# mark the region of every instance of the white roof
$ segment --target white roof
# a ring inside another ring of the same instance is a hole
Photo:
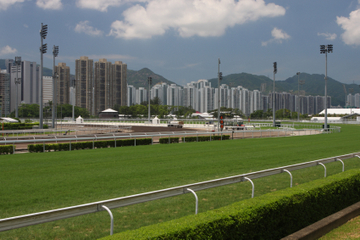
[[[15,123],[19,122],[18,121],[18,120],[11,118],[5,117],[0,118],[6,122]]]
[[[101,112],[104,113],[108,112],[111,113],[115,113],[119,112],[110,108],[107,109]]]
[[[327,114],[334,114],[345,115],[349,115],[355,113],[356,113],[360,114],[360,109],[358,108],[328,108],[327,110]],[[325,110],[324,110],[319,113],[320,114],[325,114]]]
[[[341,121],[342,118],[340,117],[329,117],[327,118],[328,122],[337,121],[335,122]],[[311,121],[316,121],[323,122],[325,121],[325,117],[313,117],[312,116]]]

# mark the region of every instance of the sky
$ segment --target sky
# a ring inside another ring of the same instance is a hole
[[[40,33],[41,23],[48,25],[48,33],[44,42],[48,47],[48,52],[44,56],[44,67],[52,68],[53,61],[52,50],[54,45],[59,46],[59,53],[55,63],[64,62],[71,68],[71,73],[75,74],[75,60],[85,55],[97,62],[102,57],[112,62],[122,61],[132,70],[139,70],[146,67],[169,80],[181,85],[201,79],[217,78],[218,59],[220,59],[220,71],[225,75],[244,72],[273,78],[273,62],[277,62],[276,80],[284,80],[301,72],[312,74],[325,74],[325,54],[320,54],[320,45],[333,44],[333,53],[328,53],[328,76],[344,83],[353,83],[360,84],[360,0],[200,0],[0,0],[0,59],[13,59],[19,55],[24,60],[40,63]]]

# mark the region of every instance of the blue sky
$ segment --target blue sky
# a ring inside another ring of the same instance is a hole
[[[71,73],[75,73],[75,60],[82,56],[87,56],[97,61],[101,58],[105,58],[112,62],[117,61],[125,62],[130,70],[139,70],[146,67],[170,80],[182,85],[188,82],[217,77],[217,64],[220,57],[223,75],[243,72],[272,77],[272,67],[275,60],[278,65],[277,80],[284,80],[299,72],[325,74],[325,57],[319,50],[321,44],[334,44],[334,52],[328,54],[328,76],[344,83],[360,83],[360,0],[199,0],[37,0],[0,0],[0,59],[20,57],[24,60],[40,62],[40,23],[48,24],[48,35],[44,42],[48,44],[48,52],[44,56],[44,66],[52,69],[52,45],[59,45],[60,52],[55,62],[65,62],[71,69]]]

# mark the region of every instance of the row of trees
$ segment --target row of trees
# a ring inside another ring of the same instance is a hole
[[[40,110],[39,104],[21,104],[18,109],[18,114],[19,118],[39,118],[39,108]],[[72,117],[72,105],[68,104],[59,104],[57,107],[57,119],[61,119],[65,117]],[[74,111],[75,117],[81,116],[81,117],[85,118],[89,118],[90,116],[89,112],[84,108],[82,108],[75,106]],[[44,119],[51,118],[52,116],[52,102],[50,101],[44,106],[43,111],[43,115]],[[14,111],[10,113],[10,117],[15,117],[15,111]]]

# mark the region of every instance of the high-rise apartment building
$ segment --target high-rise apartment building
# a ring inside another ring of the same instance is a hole
[[[0,115],[1,117],[8,116],[10,113],[10,76],[5,69],[4,71],[0,71]]]
[[[70,67],[65,65],[67,64],[65,63],[58,63],[58,66],[55,66],[55,71],[58,75],[58,77],[56,83],[56,88],[57,96],[56,103],[59,104],[69,104],[70,102],[70,91],[69,93],[70,85]]]
[[[111,88],[110,103],[110,107],[113,107],[116,103],[116,105],[125,106],[127,105],[127,64],[124,63],[120,61],[115,61],[115,62],[112,66],[112,84],[110,84]]]
[[[99,59],[99,61],[95,63],[94,79],[95,85],[95,100],[94,98],[95,106],[95,112],[96,114],[108,108],[112,108],[112,100],[113,100],[111,96],[113,92],[112,69],[112,63],[107,61],[106,59]]]
[[[76,86],[75,95],[75,105],[82,108],[86,108],[93,116],[95,113],[93,102],[93,89],[94,85],[93,68],[93,60],[85,56],[81,56],[79,60],[78,58],[75,63],[75,88]]]

